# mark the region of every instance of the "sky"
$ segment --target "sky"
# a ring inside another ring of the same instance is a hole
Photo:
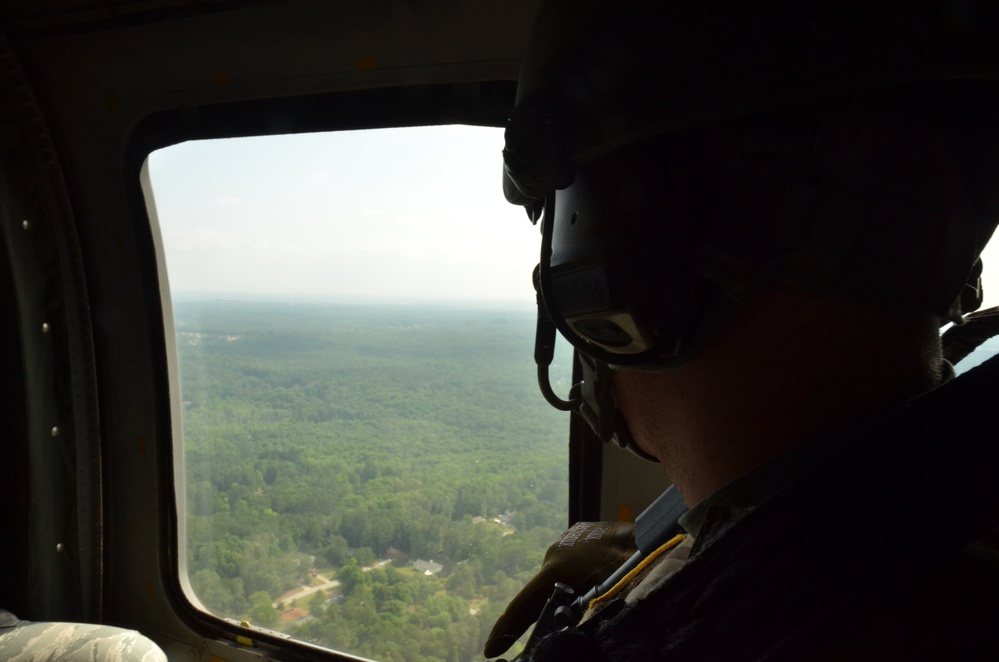
[[[461,126],[443,126],[187,142],[157,151],[148,159],[171,291],[176,294],[347,302],[501,302],[529,306],[535,303],[531,275],[540,250],[540,235],[521,208],[506,203],[501,190],[503,129]],[[993,242],[984,255],[986,306],[999,304],[999,242]]]
[[[455,300],[533,304],[532,272],[540,250],[540,235],[521,208],[506,203],[501,191],[502,129],[461,126],[450,126],[280,136],[182,143],[151,154],[149,165],[171,290],[176,293],[203,293],[336,301],[370,300],[399,301]]]

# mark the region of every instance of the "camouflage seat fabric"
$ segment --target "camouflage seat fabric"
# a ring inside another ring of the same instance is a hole
[[[21,621],[8,612],[0,610],[0,660],[11,662],[79,662],[97,660],[105,660],[109,662],[166,662],[167,656],[154,642],[135,631],[106,625],[78,623]]]

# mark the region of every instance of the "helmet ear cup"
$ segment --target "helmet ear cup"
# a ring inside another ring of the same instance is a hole
[[[690,344],[704,310],[719,293],[719,289],[689,269],[700,227],[708,223],[709,207],[703,203],[710,180],[698,158],[668,158],[655,147],[636,145],[580,166],[572,184],[548,197],[543,235],[549,237],[549,248],[543,250],[541,274],[542,296],[551,316],[565,336],[584,353],[612,365],[634,365],[674,357]],[[685,140],[673,153],[686,154],[691,143]]]
[[[545,296],[552,318],[564,321],[562,331],[582,352],[613,365],[638,365],[648,362],[656,366],[685,361],[696,348],[703,348],[759,282],[777,273],[783,259],[801,247],[812,234],[820,194],[813,176],[816,117],[799,109],[797,122],[752,117],[705,129],[683,132],[631,145],[578,166],[572,184],[550,196],[551,241],[547,279],[551,292]]]

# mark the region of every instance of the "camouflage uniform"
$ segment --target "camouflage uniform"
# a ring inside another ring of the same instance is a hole
[[[737,479],[708,497],[681,517],[680,522],[686,534],[666,543],[650,555],[648,559],[611,591],[591,603],[590,607],[581,619],[581,624],[593,618],[615,598],[620,598],[626,606],[648,597],[665,585],[704,545],[713,543],[720,533],[741,519],[771,495],[787,485],[800,468],[816,463],[814,448],[786,455]]]
[[[644,660],[688,662],[749,660],[772,662],[994,660],[999,652],[999,616],[994,608],[999,589],[999,503],[994,488],[999,469],[999,447],[970,412],[989,412],[999,394],[999,357],[878,420],[854,430],[842,430],[742,477],[691,510],[681,521],[692,536],[662,554],[590,611],[577,626],[547,635],[532,652],[530,662]]]
[[[149,639],[135,631],[104,625],[75,623],[31,622],[18,620],[13,614],[0,609],[0,660],[7,662],[39,662],[44,661],[89,662],[95,660],[115,662],[166,662],[167,658],[163,651]]]

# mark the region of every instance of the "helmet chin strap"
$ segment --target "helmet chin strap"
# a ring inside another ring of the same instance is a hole
[[[541,261],[534,273],[538,312],[535,347],[535,359],[538,369],[538,382],[542,394],[551,406],[561,411],[570,411],[580,415],[604,443],[614,443],[649,461],[658,463],[658,459],[641,450],[636,444],[618,407],[613,384],[612,370],[607,363],[593,359],[577,347],[576,355],[581,367],[582,381],[571,387],[568,400],[561,399],[554,391],[550,383],[549,369],[554,357],[557,327],[545,303],[545,295],[551,296],[549,272],[554,214],[554,194],[550,194],[546,202],[545,217],[542,223],[542,248]]]
[[[642,450],[636,443],[618,406],[613,379],[613,371],[607,364],[593,359],[580,352],[578,354],[583,379],[579,385],[581,402],[578,412],[586,421],[600,439],[606,443],[614,443],[623,448],[646,460],[658,463],[659,459]]]
[[[637,446],[617,405],[611,369],[606,363],[597,361],[576,349],[576,355],[581,367],[582,380],[571,387],[568,400],[560,399],[550,384],[549,367],[553,359],[556,336],[556,327],[550,319],[539,296],[538,315],[535,349],[535,359],[538,369],[538,383],[543,396],[552,407],[561,411],[571,411],[581,416],[600,439],[606,443],[614,443],[649,461],[658,462],[657,458],[646,453]]]

